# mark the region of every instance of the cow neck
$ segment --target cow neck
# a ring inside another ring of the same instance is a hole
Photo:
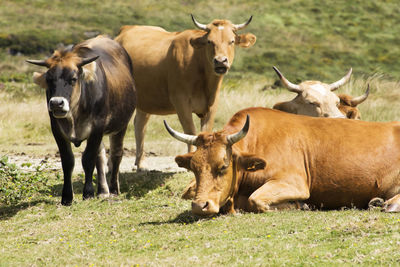
[[[217,76],[211,68],[211,70],[207,68],[207,77],[208,77],[207,81],[206,90],[206,94],[208,101],[208,105],[209,107],[213,105],[216,99],[216,97],[220,90],[223,79],[224,76]]]

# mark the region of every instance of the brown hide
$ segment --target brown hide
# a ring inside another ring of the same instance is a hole
[[[196,214],[214,214],[231,198],[235,207],[254,212],[260,212],[277,209],[290,205],[294,201],[303,201],[314,206],[331,209],[345,206],[350,207],[366,208],[371,198],[378,197],[388,200],[387,206],[399,205],[396,196],[400,189],[400,124],[396,122],[389,123],[367,122],[356,120],[324,119],[295,115],[265,108],[250,108],[237,112],[220,133],[201,133],[196,140],[197,150],[193,153],[176,157],[181,166],[189,166],[196,176],[197,187],[192,207]],[[250,115],[250,129],[244,138],[230,147],[226,141],[226,135],[237,132],[244,126],[246,115]],[[235,195],[229,196],[226,192],[232,191]],[[219,171],[228,161],[228,166]],[[226,188],[234,184],[236,188]]]
[[[233,63],[235,45],[246,48],[252,46],[257,38],[251,34],[237,34],[234,24],[227,20],[215,20],[207,25],[203,25],[207,30],[187,30],[180,32],[168,32],[159,27],[149,26],[123,26],[116,39],[128,52],[132,60],[135,83],[137,90],[137,112],[135,120],[135,132],[137,147],[136,164],[139,169],[143,151],[143,143],[145,128],[150,114],[162,115],[177,113],[185,133],[192,134],[196,132],[191,113],[197,114],[201,119],[201,129],[211,131],[213,126],[214,115],[217,107],[219,91],[223,77]]]

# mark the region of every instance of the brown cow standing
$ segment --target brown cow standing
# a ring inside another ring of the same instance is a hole
[[[366,208],[371,199],[376,197],[386,199],[385,212],[400,212],[400,123],[394,122],[387,123],[367,122],[357,120],[323,119],[296,115],[266,108],[248,108],[235,114],[221,132],[202,133],[197,136],[178,133],[166,126],[171,135],[181,141],[197,146],[197,151],[176,157],[177,164],[194,172],[196,178],[195,192],[192,208],[193,213],[204,215],[218,213],[222,207],[231,212],[237,209],[254,212],[263,212],[291,206],[293,202],[303,201],[314,206],[331,209],[344,207]]]
[[[332,92],[349,81],[352,71],[352,69],[340,80],[331,84],[323,83],[319,81],[304,81],[298,85],[294,84],[287,80],[279,70],[275,66],[273,68],[281,80],[283,85],[289,90],[298,94],[295,98],[290,101],[281,102],[274,105],[272,108],[291,113],[306,115],[316,117],[346,118],[355,119],[361,119],[361,114],[356,106],[367,99],[369,92],[369,86],[364,95],[354,98],[346,94],[342,94],[338,96]]]
[[[64,183],[61,204],[70,205],[73,199],[73,192],[71,178],[75,160],[71,147],[71,142],[77,147],[86,139],[87,144],[82,157],[82,163],[85,174],[85,183],[83,191],[83,200],[94,196],[92,177],[95,165],[97,170],[98,189],[97,194],[103,197],[107,197],[110,193],[119,194],[119,167],[123,152],[123,141],[128,123],[134,111],[136,103],[135,89],[133,84],[131,64],[128,54],[118,43],[107,37],[99,36],[81,43],[71,48],[55,51],[51,57],[44,61],[28,60],[29,63],[47,67],[48,71],[42,74],[34,73],[34,82],[45,88],[52,131],[60,152],[64,177]],[[106,154],[102,139],[104,134],[110,134],[111,185],[109,189],[106,180]]]
[[[146,125],[151,114],[162,115],[177,113],[179,119],[185,133],[196,134],[192,116],[192,112],[197,114],[201,119],[201,131],[211,131],[218,102],[219,92],[223,78],[233,63],[235,45],[246,48],[250,47],[256,42],[256,37],[251,33],[238,35],[237,31],[245,28],[250,22],[252,17],[244,24],[234,24],[227,20],[213,20],[209,25],[198,23],[192,15],[193,22],[201,30],[187,30],[180,32],[168,32],[159,27],[147,26],[123,26],[116,39],[127,51],[132,59],[138,103],[134,122],[135,126],[136,150],[136,164],[138,169],[142,169],[143,148]]]

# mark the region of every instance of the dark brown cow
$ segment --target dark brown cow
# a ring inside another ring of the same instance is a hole
[[[98,195],[104,197],[110,193],[119,194],[119,167],[123,152],[123,139],[130,119],[134,111],[136,103],[135,89],[133,84],[130,58],[124,49],[116,42],[106,37],[99,36],[81,43],[71,48],[55,51],[51,57],[44,61],[28,60],[29,63],[47,67],[48,71],[43,74],[34,73],[34,82],[45,88],[52,131],[60,152],[64,177],[64,183],[61,204],[70,205],[73,199],[73,193],[71,177],[75,161],[70,142],[79,147],[82,141],[87,140],[87,145],[82,157],[82,163],[85,173],[85,183],[83,191],[83,199],[94,197],[94,190],[92,182],[93,171],[96,165],[98,177]],[[109,190],[106,179],[106,154],[102,140],[103,134],[110,134],[111,185]]]
[[[266,108],[248,108],[235,114],[221,132],[202,133],[197,136],[182,134],[173,130],[166,126],[171,135],[181,141],[197,146],[197,151],[176,157],[177,164],[194,172],[197,181],[189,189],[195,192],[192,208],[193,213],[204,215],[218,213],[221,208],[233,213],[236,208],[254,212],[261,212],[289,207],[293,207],[293,202],[304,202],[317,207],[333,209],[345,206],[349,207],[366,208],[371,199],[376,197],[386,199],[385,212],[400,211],[400,123],[396,122],[387,123],[367,122],[357,120],[323,119],[296,115]]]
[[[193,122],[192,113],[196,113],[201,119],[201,131],[211,131],[218,102],[219,92],[223,78],[230,68],[234,59],[234,49],[236,45],[245,48],[251,47],[256,42],[256,37],[252,34],[236,34],[239,30],[244,29],[250,22],[252,17],[244,24],[234,24],[230,21],[217,19],[206,25],[199,23],[192,17],[193,23],[201,30],[187,30],[180,32],[168,32],[159,27],[147,26],[123,26],[119,35],[115,38],[128,52],[132,60],[138,100],[137,111],[135,116],[136,162],[138,169],[142,169],[143,148],[146,125],[151,114],[162,115],[176,113],[185,133],[195,134],[195,126]]]

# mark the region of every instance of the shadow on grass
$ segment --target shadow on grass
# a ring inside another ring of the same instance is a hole
[[[137,172],[120,173],[119,182],[120,180],[120,189],[121,193],[126,193],[126,199],[139,198],[143,197],[146,193],[164,184],[166,179],[171,177],[176,173],[170,172],[166,173],[164,172],[152,171],[150,172],[145,172],[135,173]],[[73,188],[74,194],[83,194],[84,178],[81,174],[80,177],[73,179]],[[62,182],[55,185],[50,188],[52,195],[61,197],[62,194],[63,182]],[[97,191],[97,176],[95,176],[93,185],[96,193]],[[108,184],[110,185],[109,176],[107,175],[108,180]]]
[[[0,220],[6,220],[14,216],[20,211],[24,210],[28,208],[42,204],[50,204],[55,205],[57,201],[53,200],[45,199],[40,199],[38,200],[30,201],[9,205],[1,205],[0,208]]]
[[[213,218],[221,216],[226,216],[226,214],[220,213],[210,216],[205,217],[203,216],[194,215],[191,211],[192,210],[186,210],[177,216],[176,218],[166,221],[146,222],[138,224],[141,225],[154,225],[175,224],[191,224],[195,223],[199,221],[210,220]]]
[[[120,173],[120,189],[121,193],[126,193],[126,199],[136,198],[140,198],[144,196],[148,192],[160,186],[163,186],[166,180],[167,180],[177,173],[171,172],[150,171],[152,172],[126,173]]]
[[[153,172],[131,173],[120,173],[120,187],[121,193],[126,193],[126,197],[127,199],[143,197],[148,192],[158,187],[163,185],[168,178],[172,177],[176,173],[168,172],[170,173],[157,172],[151,171]],[[6,220],[16,215],[20,211],[43,203],[48,204],[57,205],[60,200],[58,197],[62,196],[63,180],[49,187],[49,190],[39,191],[42,195],[53,195],[57,200],[42,199],[30,201],[25,201],[9,205],[0,205],[0,220]],[[77,195],[81,195],[83,191],[84,179],[81,175],[73,180],[74,199],[76,199]],[[95,192],[97,190],[96,179],[94,179]]]

